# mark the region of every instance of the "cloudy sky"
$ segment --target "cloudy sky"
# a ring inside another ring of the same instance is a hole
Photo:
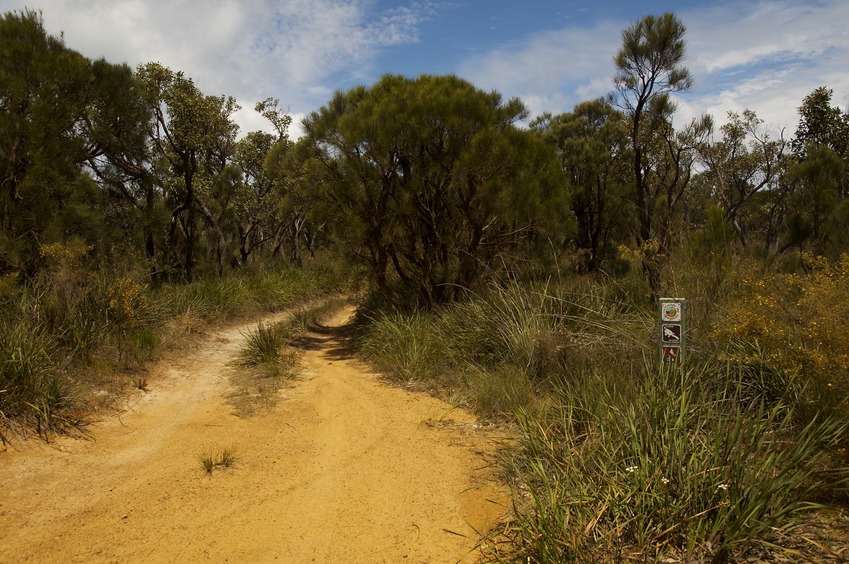
[[[688,65],[695,79],[694,88],[679,97],[680,121],[707,112],[722,120],[729,110],[753,109],[775,131],[785,127],[790,135],[798,122],[796,110],[804,97],[820,85],[834,89],[833,103],[846,109],[849,101],[849,3],[845,0],[604,0],[205,0],[0,0],[2,12],[28,8],[40,10],[50,33],[64,33],[66,44],[87,56],[136,66],[153,60],[191,76],[205,93],[233,95],[243,107],[236,119],[245,131],[268,127],[252,108],[256,101],[273,96],[297,119],[327,103],[333,92],[376,81],[382,74],[457,74],[484,89],[522,98],[533,114],[570,112],[576,103],[604,95],[612,89],[613,58],[620,45],[622,30],[645,15],[673,11],[687,24]]]

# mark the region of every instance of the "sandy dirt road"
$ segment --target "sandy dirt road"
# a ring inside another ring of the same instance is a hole
[[[219,330],[194,349],[160,362],[151,373],[148,392],[135,395],[124,412],[92,426],[90,440],[65,438],[50,446],[38,442],[15,446],[0,454],[0,562],[428,562],[476,561],[477,530],[485,530],[504,512],[507,501],[483,455],[494,447],[471,416],[429,396],[391,387],[344,353],[336,330],[321,331],[305,338],[301,372],[291,386],[280,390],[277,405],[247,418],[237,416],[228,398],[234,392],[230,377],[244,333],[256,323]],[[236,465],[206,474],[198,457],[224,448],[236,450]],[[337,314],[328,325],[341,325],[350,311]]]

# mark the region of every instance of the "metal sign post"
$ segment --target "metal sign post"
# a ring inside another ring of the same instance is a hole
[[[686,345],[685,304],[686,300],[682,298],[660,298],[660,323],[659,356],[661,363],[665,364],[674,363],[682,364],[684,360]]]

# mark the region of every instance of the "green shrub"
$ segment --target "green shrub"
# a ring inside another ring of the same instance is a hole
[[[33,425],[39,433],[59,427],[59,414],[68,404],[68,395],[60,378],[60,371],[55,358],[57,347],[56,341],[37,320],[25,318],[0,324],[0,415],[27,425]]]
[[[510,532],[514,545],[508,558],[531,562],[585,562],[675,558],[691,561],[709,558],[721,563],[758,545],[776,546],[807,511],[818,506],[813,501],[818,466],[846,428],[836,420],[816,421],[801,429],[795,426],[793,405],[780,401],[770,404],[747,393],[738,375],[702,368],[691,370],[649,370],[644,374],[631,376],[632,384],[622,386],[623,374],[591,371],[558,386],[555,405],[545,417],[522,417],[523,440],[510,462],[515,482],[517,515]]]
[[[255,329],[244,333],[245,345],[241,351],[240,356],[242,364],[253,366],[267,364],[275,364],[281,360],[281,350],[286,337],[281,324],[264,325],[261,321]]]

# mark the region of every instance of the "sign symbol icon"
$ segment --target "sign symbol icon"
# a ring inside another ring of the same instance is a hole
[[[667,343],[681,343],[681,325],[673,324],[664,324],[662,327],[662,342]]]
[[[677,361],[680,349],[676,346],[662,346],[662,360],[665,362],[673,362]]]
[[[686,355],[686,327],[685,312],[686,298],[659,298],[659,323],[655,326],[659,333],[658,339],[660,362],[666,364],[682,364]]]
[[[669,303],[664,305],[663,310],[663,321],[681,321],[681,309],[680,304],[676,303]]]

